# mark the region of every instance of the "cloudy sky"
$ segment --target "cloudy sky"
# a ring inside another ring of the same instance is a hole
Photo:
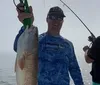
[[[29,0],[29,5],[32,5],[35,18],[34,26],[35,24],[38,27],[39,31],[39,33],[45,32],[47,29],[46,16],[48,11],[50,7],[58,5],[59,6],[63,9],[66,16],[67,17],[63,20],[65,21],[61,31],[61,35],[70,40],[73,42],[76,49],[76,50],[80,49],[79,50],[86,44],[89,44],[88,40],[87,42],[87,37],[90,35],[86,28],[83,25],[73,14],[69,9],[60,2],[60,0]],[[13,45],[14,39],[18,31],[22,25],[18,20],[17,18],[17,14],[16,9],[13,3],[13,0],[1,0],[0,5],[0,39],[0,52],[13,52],[12,47],[13,49]],[[79,16],[92,32],[97,36],[99,35],[100,27],[100,23],[99,25],[100,19],[100,9],[99,11],[100,5],[99,6],[100,0],[63,0],[75,13]],[[15,0],[16,4],[20,1],[16,0]]]
[[[91,42],[88,42],[88,37],[90,34],[80,21],[76,18],[74,14],[65,6],[60,2],[60,0],[28,0],[30,6],[31,5],[33,7],[34,17],[35,15],[35,20],[33,24],[37,26],[40,34],[46,31],[47,29],[46,17],[49,9],[53,6],[58,6],[62,8],[63,9],[66,16],[65,20],[64,18],[64,23],[61,31],[61,35],[66,38],[72,41],[74,45],[76,53],[78,56],[83,55],[83,53],[82,49],[84,45],[87,45]],[[18,20],[17,18],[17,14],[15,5],[13,4],[13,0],[5,1],[7,0],[1,0],[0,5],[0,30],[1,28],[0,33],[0,52],[4,52],[4,53],[8,52],[14,53],[13,48],[13,44],[15,37],[19,30],[22,25]],[[100,19],[100,10],[99,12],[100,4],[99,6],[100,0],[62,0],[63,1],[78,15],[87,26],[94,34],[96,36],[98,36],[100,31],[100,23],[99,25]],[[19,3],[19,0],[15,0],[16,4]]]

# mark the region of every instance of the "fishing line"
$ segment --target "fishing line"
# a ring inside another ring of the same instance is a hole
[[[82,21],[81,22],[90,33],[92,35],[88,37],[88,40],[92,42],[97,38],[94,36],[94,35],[85,24],[78,16],[66,3],[61,0],[60,0],[61,2],[61,4],[62,2],[64,6],[65,5],[76,17],[80,20],[78,21]]]
[[[16,8],[22,12],[25,12],[22,10],[18,7],[17,6],[15,2],[15,0],[13,0],[13,2]],[[24,3],[22,1],[19,2]]]

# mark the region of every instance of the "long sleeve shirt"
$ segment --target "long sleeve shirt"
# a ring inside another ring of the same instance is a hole
[[[60,36],[52,36],[47,33],[44,33],[39,36],[39,62],[38,79],[38,85],[70,85],[70,79],[69,74],[70,74],[73,80],[75,85],[84,85],[83,82],[80,69],[74,52],[74,48],[72,43],[68,40],[63,38],[63,37],[59,35]],[[15,41],[16,43],[18,39],[15,39]],[[16,45],[18,44],[13,44]],[[16,47],[18,46],[13,46]]]

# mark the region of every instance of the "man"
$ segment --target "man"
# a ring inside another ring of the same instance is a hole
[[[38,85],[70,85],[70,81],[69,72],[73,80],[75,85],[83,85],[83,82],[80,69],[74,52],[74,48],[72,43],[68,40],[64,38],[60,35],[60,31],[64,20],[65,15],[64,15],[63,11],[60,7],[56,6],[51,8],[50,9],[47,16],[46,20],[48,25],[48,29],[47,32],[44,33],[39,36],[39,64],[38,81]],[[18,17],[21,22],[26,18],[30,18],[34,21],[32,9],[30,6],[30,13],[24,13],[19,11],[21,10],[17,9],[18,13]],[[23,27],[22,27],[17,36],[14,43],[14,50],[17,51],[17,43],[18,39],[20,36],[24,31]]]
[[[100,85],[100,36],[98,37],[97,37],[93,43],[91,48],[90,48],[87,46],[86,45],[83,49],[85,52],[85,59],[87,63],[92,63],[92,71],[90,73],[92,76],[93,85]]]

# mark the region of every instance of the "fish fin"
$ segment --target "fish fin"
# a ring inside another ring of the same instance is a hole
[[[19,65],[20,69],[23,70],[25,62],[25,56],[24,56],[20,59],[19,60],[18,64],[19,62]]]
[[[16,72],[17,63],[17,59],[16,57],[15,66],[14,71]]]

